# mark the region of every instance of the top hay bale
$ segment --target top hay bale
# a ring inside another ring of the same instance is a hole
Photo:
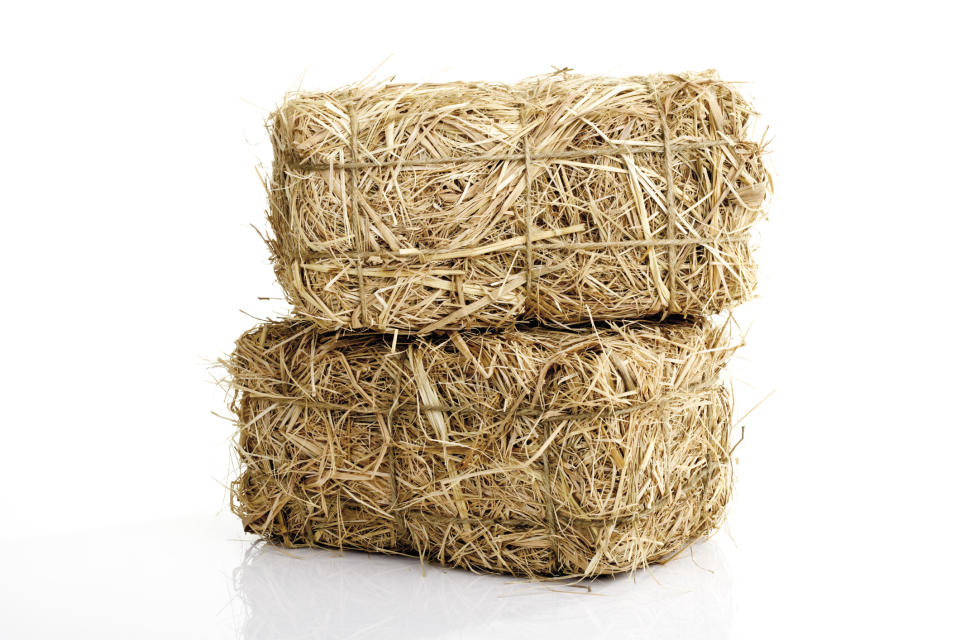
[[[761,216],[770,181],[761,161],[762,145],[746,138],[751,107],[730,84],[720,81],[714,72],[623,78],[585,77],[560,72],[511,85],[476,83],[359,85],[330,92],[291,95],[270,118],[275,158],[269,193],[270,246],[277,276],[295,310],[326,328],[366,328],[381,331],[426,332],[477,327],[508,327],[523,319],[557,324],[673,315],[698,316],[725,310],[751,296],[757,271],[749,247],[749,230]]]

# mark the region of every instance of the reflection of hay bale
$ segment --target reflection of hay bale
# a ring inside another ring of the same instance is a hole
[[[562,637],[591,637],[605,633],[630,638],[641,628],[646,636],[661,638],[727,637],[732,609],[731,579],[719,544],[694,545],[692,563],[685,552],[675,562],[654,572],[655,580],[620,580],[610,577],[590,581],[591,591],[605,597],[583,597],[582,585],[568,586],[557,582],[539,583],[428,568],[424,572],[417,561],[349,552],[341,553],[312,549],[288,550],[269,545],[253,544],[234,573],[234,588],[244,606],[240,634],[246,640],[329,638],[510,638],[533,634],[545,624],[566,630]]]
[[[597,575],[634,569],[666,559],[713,529],[721,518],[732,481],[728,451],[730,402],[717,374],[732,350],[723,330],[707,322],[643,324],[566,331],[545,329],[416,337],[323,333],[307,320],[263,324],[241,337],[228,365],[238,397],[240,476],[233,485],[234,508],[248,530],[288,546],[323,546],[420,555],[452,566],[523,575]]]
[[[751,296],[757,272],[746,237],[761,213],[770,182],[761,160],[762,146],[747,139],[751,108],[733,86],[708,73],[614,79],[560,74],[534,78],[512,86],[476,83],[360,87],[291,96],[271,117],[275,159],[270,191],[271,248],[277,277],[297,312],[330,329],[345,327],[409,331],[511,326],[518,318],[567,323],[679,314],[697,316],[723,310]]]

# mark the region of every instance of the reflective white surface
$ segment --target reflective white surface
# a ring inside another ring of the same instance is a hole
[[[957,454],[960,450],[958,288],[957,125],[956,6],[946,2],[874,3],[591,3],[579,12],[535,2],[301,3],[267,11],[261,3],[174,2],[163,3],[5,3],[0,29],[4,65],[3,146],[0,152],[3,292],[0,439],[0,638],[471,638],[484,636],[546,638],[948,638],[957,636]],[[260,317],[280,316],[286,309],[263,242],[248,224],[264,229],[265,195],[253,167],[272,158],[263,121],[288,89],[331,89],[366,77],[389,55],[374,77],[401,81],[514,80],[569,64],[579,72],[619,76],[713,67],[742,86],[769,125],[776,197],[760,238],[760,300],[735,312],[749,342],[730,368],[746,437],[739,449],[730,528],[675,562],[629,579],[594,582],[591,594],[428,567],[424,577],[416,561],[345,554],[253,550],[233,516],[178,517],[222,506],[233,426],[209,412],[225,413],[226,400],[207,367]]]
[[[237,593],[245,604],[240,636],[247,638],[393,637],[414,638],[470,638],[521,637],[548,627],[570,637],[587,637],[591,634],[615,634],[619,637],[636,637],[640,630],[652,637],[726,637],[731,615],[730,582],[715,548],[707,544],[695,550],[699,563],[715,568],[712,572],[695,566],[684,560],[648,575],[599,580],[578,586],[547,583],[536,583],[427,566],[422,572],[418,560],[363,555],[297,551],[291,555],[270,547],[251,548],[245,561],[235,573]]]
[[[238,526],[229,514],[215,518],[187,518],[55,539],[8,543],[3,585],[2,637],[195,638],[450,638],[525,637],[549,629],[553,637],[589,637],[608,633],[617,637],[698,638],[729,638],[733,605],[730,574],[718,541],[704,542],[670,564],[637,574],[579,584],[535,583],[499,576],[479,576],[460,570],[421,565],[416,559],[320,550],[285,550],[236,535]]]

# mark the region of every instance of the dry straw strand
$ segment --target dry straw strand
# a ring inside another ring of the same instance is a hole
[[[567,329],[539,328],[394,337],[367,333],[323,333],[312,321],[292,319],[260,325],[242,336],[226,364],[235,394],[240,472],[232,487],[233,507],[247,530],[287,546],[316,546],[413,555],[480,572],[501,572],[524,576],[590,576],[636,570],[671,557],[718,526],[731,488],[729,437],[732,406],[719,372],[733,350],[726,329],[706,321],[649,323],[634,322]]]
[[[749,245],[751,228],[762,217],[771,182],[762,161],[763,144],[748,139],[752,109],[735,88],[710,72],[623,78],[578,76],[565,72],[533,78],[511,86],[487,83],[385,84],[290,96],[269,119],[275,159],[269,194],[270,247],[277,276],[296,312],[326,329],[367,328],[382,331],[425,332],[476,327],[508,327],[525,320],[559,324],[672,315],[695,316],[722,311],[748,298],[755,288],[756,268]]]

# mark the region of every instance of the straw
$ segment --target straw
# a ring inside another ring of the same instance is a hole
[[[233,507],[247,530],[288,547],[315,546],[413,555],[449,566],[527,576],[590,576],[636,570],[668,559],[711,532],[721,520],[731,487],[729,444],[731,405],[719,371],[734,349],[726,329],[706,321],[653,324],[637,322],[562,330],[545,328],[421,336],[322,332],[313,322],[293,319],[264,324],[241,336],[228,362],[238,426],[239,476],[232,485]]]
[[[482,83],[356,85],[327,93],[302,93],[289,96],[269,120],[275,156],[269,195],[270,246],[277,276],[296,312],[326,329],[367,328],[380,331],[427,332],[475,327],[507,327],[530,319],[555,324],[650,317],[707,315],[726,309],[751,297],[757,278],[750,246],[750,230],[763,215],[770,182],[762,162],[763,144],[748,139],[752,109],[735,88],[710,72],[625,78],[586,77],[561,72],[509,85]]]

